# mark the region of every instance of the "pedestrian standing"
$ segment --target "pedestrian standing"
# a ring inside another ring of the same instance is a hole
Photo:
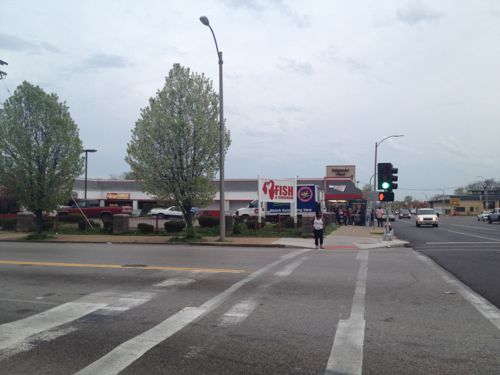
[[[370,226],[373,227],[374,227],[375,213],[375,211],[373,207],[370,212]]]
[[[383,227],[383,217],[384,213],[380,206],[379,206],[375,214],[377,221],[377,227]]]
[[[324,224],[321,212],[317,212],[314,220],[313,224],[315,243],[315,247],[316,249],[320,248],[323,249],[323,240]]]

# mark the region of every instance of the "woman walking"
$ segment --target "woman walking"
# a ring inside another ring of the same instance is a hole
[[[323,249],[323,239],[324,223],[322,217],[322,213],[317,211],[313,224],[315,243],[316,249],[320,248]]]

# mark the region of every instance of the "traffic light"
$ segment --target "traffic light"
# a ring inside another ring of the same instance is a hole
[[[392,192],[379,192],[378,195],[378,201],[383,202],[390,202],[394,201],[394,193]]]
[[[378,163],[377,167],[378,169],[378,190],[391,191],[398,188],[398,184],[394,182],[398,180],[397,172],[398,174],[398,168],[393,168],[392,163]]]
[[[392,187],[391,185],[391,190],[397,189],[398,188],[398,184],[396,183],[398,180],[398,175],[397,177],[398,169],[399,168],[396,168],[392,167],[391,176],[391,181]]]
[[[392,164],[390,163],[378,163],[377,167],[378,169],[378,190],[389,190],[391,185],[392,179]]]

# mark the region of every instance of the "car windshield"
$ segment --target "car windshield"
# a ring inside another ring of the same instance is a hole
[[[419,209],[417,212],[418,215],[431,215],[435,214],[435,211],[432,209]]]

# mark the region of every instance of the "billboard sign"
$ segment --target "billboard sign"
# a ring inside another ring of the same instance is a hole
[[[301,214],[308,213],[315,213],[317,206],[317,185],[297,185],[297,213]],[[282,203],[268,202],[266,206],[266,214],[290,214],[290,203]]]
[[[294,189],[295,191],[295,179],[259,179],[259,189],[260,197],[262,202],[288,203],[292,203],[295,198]]]

